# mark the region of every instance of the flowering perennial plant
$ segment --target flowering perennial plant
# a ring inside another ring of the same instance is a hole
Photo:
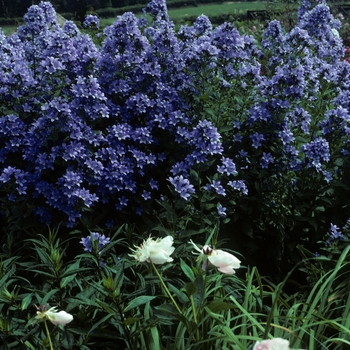
[[[1,99],[6,102],[1,108],[0,124],[1,128],[0,185],[10,201],[30,200],[32,211],[42,222],[48,224],[63,220],[69,226],[74,226],[86,209],[103,207],[110,218],[118,211],[135,213],[151,199],[157,199],[170,183],[183,199],[187,200],[196,193],[188,173],[192,169],[216,159],[223,151],[220,135],[212,123],[195,115],[185,97],[192,90],[193,70],[188,70],[186,57],[193,47],[192,43],[179,40],[167,15],[165,3],[152,1],[147,8],[154,17],[154,23],[143,30],[144,25],[130,12],[120,16],[113,25],[105,29],[102,47],[97,47],[89,36],[81,33],[72,22],[66,21],[62,28],[58,25],[53,7],[48,1],[32,6],[25,17],[25,24],[14,34],[8,37],[1,34],[0,66],[1,76]],[[86,18],[84,25],[98,24],[98,20],[91,15]],[[199,61],[206,56],[206,51],[196,53]],[[178,189],[182,180],[189,188]],[[197,31],[203,32],[202,26],[197,23]]]
[[[302,291],[289,296],[286,290],[280,293],[285,282],[278,286],[258,274],[256,267],[241,270],[239,260],[223,251],[215,251],[207,245],[200,249],[191,240],[188,245],[181,237],[166,236],[162,239],[149,237],[142,246],[132,249],[132,254],[119,253],[123,245],[118,243],[117,235],[125,233],[121,230],[111,237],[110,247],[105,252],[107,262],[102,265],[91,264],[89,254],[78,253],[72,239],[62,242],[58,230],[26,241],[32,253],[17,258],[1,253],[1,266],[3,286],[0,292],[0,311],[14,331],[6,333],[6,324],[1,324],[3,345],[17,348],[21,347],[24,335],[26,348],[68,349],[85,347],[107,349],[112,347],[133,349],[146,348],[148,342],[155,344],[154,348],[203,349],[203,343],[209,345],[208,349],[227,347],[258,350],[289,349],[289,341],[279,338],[260,341],[266,337],[263,333],[276,337],[288,337],[294,348],[316,348],[330,343],[340,349],[350,340],[350,332],[346,331],[347,317],[338,317],[334,309],[346,314],[348,309],[348,287],[347,275],[350,247],[347,240],[346,245],[335,247],[334,253],[346,260],[318,258],[304,259],[303,267],[308,268],[310,264],[319,264],[320,268],[311,267],[314,273],[320,275],[313,287],[306,283]],[[219,271],[199,268],[189,250],[183,244],[197,251],[201,258],[213,264]],[[66,306],[70,313],[48,307],[47,302],[49,298],[57,304]],[[30,317],[34,297],[42,306],[37,308],[35,317]],[[311,334],[310,328],[329,336],[320,340]],[[327,318],[315,329],[321,313]],[[334,324],[343,325],[335,335]],[[175,258],[173,245],[174,239],[178,245]],[[269,316],[275,317],[273,323],[269,325]],[[325,271],[326,264],[330,264],[330,271]],[[137,234],[132,233],[132,238],[139,238]],[[149,264],[138,263],[149,260]],[[236,275],[231,272],[239,268]],[[304,293],[308,287],[311,293]],[[210,237],[217,233],[212,230]],[[144,332],[139,333],[140,326]]]
[[[220,204],[226,209],[226,217],[234,217],[234,222],[226,230],[235,232],[235,243],[244,242],[242,248],[250,252],[256,262],[255,246],[260,251],[269,242],[268,254],[272,257],[272,266],[266,266],[266,261],[260,261],[277,280],[281,277],[282,262],[288,254],[293,255],[294,247],[306,239],[315,242],[327,233],[330,222],[324,222],[324,217],[341,216],[341,222],[350,215],[344,192],[348,185],[349,149],[349,94],[345,86],[349,86],[349,64],[343,60],[344,50],[341,38],[335,34],[341,23],[332,16],[330,9],[325,3],[319,3],[313,9],[306,0],[299,12],[297,25],[287,33],[277,19],[270,22],[262,37],[259,54],[250,56],[261,64],[256,75],[249,81],[249,75],[242,75],[239,80],[227,76],[225,69],[219,76],[229,82],[231,86],[222,87],[217,94],[220,108],[214,111],[220,118],[216,125],[221,126],[224,149],[222,154],[234,160],[239,179],[247,186],[248,196],[235,199],[233,207],[228,197],[220,200]],[[239,93],[238,84],[250,93]],[[341,211],[334,213],[333,206],[342,207]],[[308,203],[313,203],[311,209]]]
[[[350,166],[350,65],[345,59],[340,24],[324,1],[303,2],[295,26],[288,31],[276,20],[271,21],[260,38],[242,34],[229,22],[213,28],[208,17],[202,15],[192,24],[176,28],[169,18],[164,0],[151,0],[145,10],[148,15],[140,18],[129,12],[119,16],[113,24],[99,31],[97,18],[89,15],[84,23],[100,44],[95,44],[90,35],[82,33],[71,20],[59,26],[53,6],[47,1],[30,7],[22,25],[9,37],[0,31],[0,220],[5,223],[0,229],[0,334],[5,348],[54,348],[119,349],[252,349],[327,348],[342,349],[350,340],[348,312],[350,308],[348,273],[349,268]],[[291,266],[300,267],[306,282],[293,283],[293,296],[284,289]],[[75,315],[54,308],[40,307],[34,317],[28,317],[34,297],[44,306],[49,298]],[[194,244],[198,239],[218,244],[218,238],[230,242],[227,251]],[[135,232],[161,232],[164,238],[147,237],[139,247],[133,244],[141,239]],[[233,248],[241,253],[248,268],[244,270],[239,259],[228,252]],[[193,249],[203,269],[193,263]],[[79,241],[81,245],[78,254],[74,243]],[[47,233],[46,223],[55,228]],[[82,239],[82,232],[91,233]],[[50,327],[48,320],[59,327]]]
[[[101,45],[96,45],[89,35],[81,33],[73,22],[67,20],[61,28],[51,3],[45,2],[31,6],[16,33],[7,37],[0,31],[0,134],[0,189],[3,193],[0,214],[6,219],[34,226],[39,223],[55,225],[61,222],[68,227],[79,226],[89,216],[98,216],[102,227],[149,217],[151,222],[166,204],[189,216],[188,226],[202,225],[205,215],[214,227],[219,220],[235,226],[235,237],[255,259],[257,251],[268,242],[273,264],[281,273],[283,257],[302,241],[317,242],[327,231],[335,206],[343,208],[338,222],[350,217],[346,196],[349,186],[349,88],[350,66],[345,60],[339,20],[334,18],[328,6],[322,2],[313,7],[306,0],[299,10],[296,26],[287,32],[277,20],[270,21],[260,41],[252,36],[242,34],[229,22],[213,28],[208,16],[201,16],[191,25],[184,25],[177,30],[169,18],[165,1],[152,0],[144,11],[153,17],[150,23],[129,12],[120,16],[100,34]],[[98,25],[97,17],[87,16],[85,25]],[[22,212],[21,218],[11,219],[14,212]],[[232,236],[233,226],[228,226],[226,234]],[[14,230],[9,221],[8,230]]]

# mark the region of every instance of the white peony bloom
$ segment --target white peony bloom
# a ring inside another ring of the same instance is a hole
[[[140,262],[152,262],[155,264],[163,264],[167,262],[171,262],[174,260],[170,256],[176,248],[172,247],[173,241],[173,236],[168,236],[162,239],[159,238],[155,240],[150,237],[141,244],[141,246],[136,246],[135,245],[136,249],[131,249],[133,253],[128,255]]]
[[[197,246],[191,239],[190,242],[196,250],[200,253],[198,259],[204,260],[203,267],[205,271],[207,264],[207,260],[213,265],[221,272],[227,274],[234,274],[236,269],[240,268],[241,261],[233,255],[229,253],[219,249],[212,249],[210,246],[206,245],[201,249],[197,247]]]
[[[272,339],[264,340],[256,343],[253,349],[254,350],[293,350],[289,348],[289,341],[281,338],[274,338]]]
[[[36,319],[46,319],[50,320],[53,324],[57,325],[62,324],[64,325],[69,323],[73,320],[73,316],[65,311],[61,311],[57,312],[57,308],[53,307],[48,310],[45,309],[45,307],[41,307],[38,309],[42,311],[37,311],[37,314]]]

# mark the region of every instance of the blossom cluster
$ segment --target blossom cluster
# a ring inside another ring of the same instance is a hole
[[[99,253],[101,253],[101,251],[104,247],[104,246],[108,244],[110,240],[110,238],[105,236],[104,234],[101,235],[100,233],[96,232],[91,232],[89,236],[82,238],[80,242],[83,246],[85,251],[92,252],[94,251],[94,242],[96,242],[96,246]]]
[[[103,208],[114,216],[119,211],[140,212],[149,200],[160,197],[160,188],[166,189],[169,184],[186,201],[196,192],[189,177],[190,169],[220,158],[223,149],[221,138],[213,123],[196,116],[186,98],[193,89],[194,72],[186,66],[188,52],[197,51],[198,63],[207,51],[198,52],[193,43],[182,41],[176,37],[174,27],[166,16],[156,14],[166,11],[165,2],[151,1],[148,9],[154,17],[154,23],[147,27],[131,13],[126,13],[104,30],[104,42],[98,48],[89,36],[81,33],[73,22],[68,21],[60,28],[52,4],[45,2],[31,6],[24,18],[25,24],[19,27],[17,32],[8,37],[0,32],[0,99],[5,102],[1,110],[0,121],[1,150],[0,155],[0,187],[8,193],[8,201],[15,202],[24,198],[30,202],[34,213],[44,224],[64,219],[68,226],[73,226],[87,208]],[[96,16],[87,16],[83,26],[99,25]]]
[[[332,176],[327,170],[330,159],[330,145],[331,137],[327,123],[328,116],[336,112],[336,108],[329,110],[321,110],[325,115],[312,117],[320,98],[331,100],[336,97],[335,93],[326,97],[321,95],[324,91],[331,92],[325,88],[349,79],[348,66],[343,61],[344,50],[340,36],[335,34],[341,23],[331,15],[329,7],[322,3],[312,9],[308,9],[306,1],[299,11],[299,20],[297,24],[290,32],[284,33],[281,25],[277,20],[271,21],[263,35],[262,43],[262,53],[266,63],[265,74],[260,76],[255,100],[240,124],[235,124],[236,140],[241,143],[240,152],[244,146],[244,150],[251,156],[253,151],[261,156],[260,165],[262,169],[274,169],[275,172],[296,171],[311,167],[323,174],[326,181],[330,180]],[[348,129],[341,126],[344,133],[348,136]],[[266,152],[267,148],[274,152]],[[343,116],[348,112],[342,111]],[[334,123],[332,127],[336,129]]]
[[[87,28],[93,25],[96,27],[97,30],[100,26],[100,22],[97,16],[93,15],[87,15],[83,23],[83,27]]]
[[[187,202],[202,190],[213,195],[217,216],[224,217],[235,208],[235,196],[249,195],[252,174],[267,174],[264,186],[271,186],[271,174],[295,173],[293,184],[300,178],[296,174],[311,170],[328,182],[340,175],[333,154],[339,148],[343,156],[349,156],[349,87],[350,65],[343,60],[344,50],[341,39],[336,33],[340,25],[324,2],[311,9],[306,1],[298,12],[298,24],[288,32],[284,32],[280,23],[275,20],[268,25],[259,46],[252,36],[242,35],[229,22],[213,28],[207,16],[201,16],[191,25],[185,25],[176,31],[168,16],[165,1],[151,0],[145,11],[152,15],[153,23],[147,24],[146,17],[139,19],[132,13],[125,13],[104,30],[102,43],[99,47],[71,21],[66,21],[62,28],[58,23],[55,12],[49,1],[31,6],[24,18],[25,24],[8,38],[0,31],[0,97],[3,102],[0,112],[0,189],[6,193],[8,203],[25,200],[43,223],[65,221],[69,227],[75,225],[85,210],[102,209],[108,219],[120,212],[140,213],[154,200],[171,191]],[[198,185],[190,175],[199,168],[208,182]],[[98,19],[88,15],[84,26],[98,25]],[[323,105],[323,99],[331,102]]]

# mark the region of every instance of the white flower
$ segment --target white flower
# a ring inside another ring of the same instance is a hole
[[[73,316],[65,311],[61,311],[57,312],[57,307],[53,307],[48,310],[46,310],[46,306],[37,308],[42,311],[37,311],[37,316],[34,318],[39,319],[49,319],[54,325],[62,324],[64,325],[69,323],[73,320]]]
[[[146,240],[144,240],[140,247],[135,245],[136,249],[131,249],[134,254],[128,254],[132,257],[141,262],[152,262],[155,264],[163,264],[166,262],[171,262],[174,260],[170,256],[176,248],[172,247],[173,241],[173,236],[168,236],[162,239],[159,238],[155,240],[150,237]]]
[[[210,246],[206,245],[200,250],[195,243],[191,239],[190,242],[196,250],[200,253],[198,259],[204,260],[203,267],[205,271],[207,264],[207,260],[213,265],[221,272],[227,274],[234,274],[236,269],[240,268],[241,261],[233,255],[229,253],[219,249],[212,249]]]
[[[281,338],[274,338],[272,339],[264,340],[260,342],[258,341],[255,345],[253,349],[254,350],[293,350],[289,348],[289,341]]]

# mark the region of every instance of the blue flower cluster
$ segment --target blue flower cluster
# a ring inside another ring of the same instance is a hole
[[[83,27],[86,28],[90,27],[90,26],[94,25],[97,30],[100,26],[100,22],[98,17],[94,15],[87,15],[83,23]]]
[[[259,78],[255,80],[257,89],[251,89],[249,109],[241,114],[240,122],[233,120],[234,137],[237,146],[235,150],[242,170],[253,169],[259,164],[261,169],[282,174],[289,172],[297,173],[312,168],[323,175],[328,183],[339,169],[334,166],[334,155],[341,146],[343,155],[347,154],[349,132],[348,121],[349,105],[348,101],[349,65],[343,60],[344,50],[341,38],[336,34],[341,22],[332,16],[328,6],[323,3],[312,8],[308,1],[305,1],[299,11],[297,25],[288,32],[284,32],[280,23],[276,20],[271,21],[263,35],[261,43],[261,61],[265,63],[261,68]]]
[[[213,29],[207,16],[199,16],[192,26],[184,25],[177,32],[168,17],[165,0],[151,0],[145,10],[154,20],[147,25],[146,17],[139,19],[132,13],[125,13],[105,29],[101,46],[96,46],[89,36],[81,33],[73,22],[67,20],[62,28],[58,25],[54,9],[48,1],[30,7],[16,33],[7,37],[0,31],[0,136],[0,189],[6,193],[9,202],[24,199],[45,224],[63,220],[72,227],[86,210],[94,208],[110,213],[109,219],[121,211],[141,214],[143,207],[169,193],[168,188],[187,202],[202,190],[215,196],[218,216],[225,217],[229,211],[225,203],[234,207],[234,196],[250,193],[249,182],[258,173],[266,174],[266,188],[275,174],[293,173],[287,179],[295,185],[298,173],[312,169],[327,182],[339,175],[339,167],[335,170],[335,149],[344,156],[349,156],[349,85],[350,67],[342,59],[344,51],[341,39],[335,34],[340,24],[331,14],[329,8],[323,3],[311,8],[306,1],[298,12],[298,24],[286,33],[276,19],[269,24],[259,46],[253,37],[241,34],[228,22]],[[190,174],[199,169],[208,181],[200,186]],[[83,26],[100,25],[96,16],[87,16]]]
[[[212,52],[217,56],[220,46],[225,45],[225,58],[237,56],[237,50],[243,52],[244,40],[231,28],[216,29],[211,37],[211,24],[205,16],[200,17],[193,28],[182,28],[177,36],[172,23],[168,19],[165,1],[151,1],[147,9],[154,17],[154,22],[148,27],[132,13],[120,15],[112,26],[105,28],[102,46],[98,48],[89,36],[81,33],[73,22],[67,20],[63,26],[59,27],[53,6],[47,1],[31,6],[24,18],[25,24],[9,37],[0,32],[0,97],[3,102],[0,112],[0,188],[8,194],[8,200],[14,201],[25,198],[41,221],[48,224],[63,219],[69,227],[74,225],[86,209],[99,207],[112,212],[111,216],[122,210],[137,212],[152,198],[159,198],[169,183],[182,198],[188,200],[196,191],[190,179],[190,171],[201,165],[221,160],[223,149],[221,137],[213,123],[198,117],[188,101],[188,96],[197,92],[194,88],[197,70]],[[219,169],[219,173],[229,177],[237,176],[234,162],[227,158]],[[99,25],[96,16],[87,16],[83,26]],[[197,34],[193,39],[179,39],[184,32]],[[219,36],[234,33],[235,38],[220,40]],[[196,59],[192,66],[187,64],[195,55]]]
[[[91,232],[89,236],[82,238],[80,242],[83,246],[84,247],[84,251],[93,252],[93,243],[97,241],[97,248],[100,254],[101,251],[104,247],[106,245],[110,242],[110,238],[97,232]]]

